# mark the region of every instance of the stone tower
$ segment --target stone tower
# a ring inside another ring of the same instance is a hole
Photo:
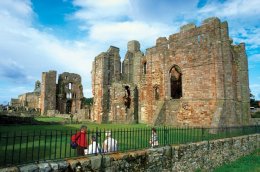
[[[197,27],[195,24],[188,24],[180,28],[180,32],[167,37],[161,37],[156,40],[156,45],[147,49],[145,55],[140,50],[140,44],[136,41],[130,41],[128,44],[128,49],[123,62],[121,78],[116,80],[112,80],[110,74],[111,68],[108,64],[109,51],[101,54],[95,58],[92,71],[92,84],[94,99],[94,113],[95,119],[99,122],[107,122],[124,123],[139,122],[154,125],[159,125],[163,124],[172,125],[211,126],[217,127],[224,126],[245,125],[249,123],[249,91],[247,58],[244,44],[233,45],[228,33],[228,26],[227,22],[222,22],[216,17],[205,19],[202,25]],[[120,65],[119,59],[116,65]]]
[[[60,113],[65,114],[73,114],[77,113],[80,108],[81,110],[81,103],[83,96],[83,87],[81,83],[81,79],[80,75],[72,73],[65,72],[61,74],[60,74],[58,79],[57,92],[57,109]]]
[[[109,51],[105,52],[104,52],[97,56],[94,61],[92,67],[92,80],[93,94],[95,98],[95,100],[93,106],[96,112],[96,114],[100,114],[94,116],[94,120],[96,120],[100,122],[108,122],[109,113],[110,109],[110,87],[112,83],[115,83],[120,81],[121,77],[121,64],[119,52],[119,48],[112,46],[107,50]]]
[[[55,110],[56,108],[56,78],[57,72],[55,71],[50,71],[48,72],[43,72],[42,75],[41,91],[40,102],[41,114],[46,116],[47,110]]]

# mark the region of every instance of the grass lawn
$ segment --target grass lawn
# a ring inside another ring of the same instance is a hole
[[[28,162],[34,162],[40,160],[59,159],[76,156],[75,150],[70,148],[70,137],[80,128],[81,124],[70,124],[66,125],[22,125],[0,126],[0,166],[11,164],[18,164]],[[118,124],[104,124],[86,123],[88,130],[88,136],[95,135],[97,131],[99,132],[98,142],[101,143],[105,140],[105,130],[112,130],[112,137],[118,141],[119,151],[135,150],[150,147],[149,142],[151,135],[151,128],[143,124],[134,124],[130,125]],[[200,129],[194,129],[168,128],[161,127],[157,129],[160,145],[173,144],[177,144],[195,141],[199,141],[201,138],[201,133]]]
[[[241,158],[237,160],[236,161],[229,164],[226,164],[214,170],[214,172],[259,172],[260,170],[260,149],[258,149],[258,150],[251,154],[247,156]]]
[[[82,124],[56,124],[54,125],[16,125],[0,126],[0,166],[11,164],[18,164],[28,162],[34,162],[40,160],[59,159],[76,156],[75,150],[70,148],[70,139],[73,134],[75,134]],[[105,140],[105,130],[112,130],[112,137],[118,141],[119,151],[136,150],[150,147],[149,140],[151,136],[151,127],[144,124],[133,124],[129,125],[121,124],[99,124],[87,122],[85,124],[88,128],[88,137],[90,138],[91,135],[99,133],[98,142],[101,143]],[[217,132],[211,129],[191,128],[157,127],[157,132],[160,145],[175,144],[179,144],[191,142],[197,142],[203,140],[210,140],[220,138],[252,133],[255,131],[255,128],[249,128],[245,130],[236,129],[223,132]],[[46,122],[52,121],[54,120],[59,122],[63,120],[62,118],[45,118],[36,118],[36,120],[42,120]]]
[[[34,118],[36,121],[47,122],[64,122],[67,120],[65,118],[59,117],[36,117]]]
[[[16,125],[0,126],[0,166],[4,166],[10,164],[17,164],[29,162],[34,162],[40,160],[56,159],[60,159],[68,157],[72,157],[76,156],[75,150],[70,148],[70,137],[78,131],[82,124],[67,124],[61,125],[55,124],[57,125]],[[113,136],[118,142],[120,151],[124,151],[128,149],[137,149],[144,148],[149,146],[148,142],[150,137],[150,128],[143,124],[126,125],[120,124],[105,124],[85,123],[88,128],[88,137],[96,133],[97,129],[100,134],[101,132],[98,143],[102,143],[105,139],[104,132],[107,130],[112,130]],[[40,118],[40,119],[48,122],[52,119],[44,118]],[[63,119],[56,118],[55,121],[60,121]]]

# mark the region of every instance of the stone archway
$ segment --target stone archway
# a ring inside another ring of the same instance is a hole
[[[130,95],[131,97],[130,88],[127,84],[124,88],[125,88],[125,94],[123,98],[124,98],[124,104],[127,110],[128,108],[129,110],[131,103],[131,99]]]
[[[182,75],[180,67],[176,65],[173,65],[172,68],[171,67],[169,74],[170,72],[170,95],[172,99],[180,99],[182,96]]]
[[[134,119],[136,123],[138,123],[138,119],[139,119],[138,115],[139,107],[139,92],[137,86],[135,86],[134,93]]]
[[[72,105],[72,101],[71,100],[67,100],[66,103],[66,114],[70,114],[71,112]]]
[[[160,92],[158,84],[157,86],[156,84],[153,88],[154,92],[153,90],[154,94],[154,98],[155,100],[159,100],[160,98]]]

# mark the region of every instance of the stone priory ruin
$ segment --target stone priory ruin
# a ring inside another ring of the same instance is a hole
[[[112,46],[105,52],[98,55],[93,62],[92,73],[92,84],[94,99],[93,108],[94,120],[100,123],[144,123],[152,125],[162,125],[160,124],[180,126],[184,125],[195,126],[207,126],[212,127],[245,125],[249,123],[249,89],[247,56],[245,50],[245,44],[234,45],[228,33],[228,22],[220,22],[220,19],[213,17],[203,21],[202,25],[197,27],[193,24],[188,24],[181,27],[179,33],[173,34],[168,37],[161,37],[156,40],[156,45],[146,50],[145,54],[140,51],[140,46],[139,42],[135,40],[128,42],[126,54],[122,64],[120,60],[119,48]]]

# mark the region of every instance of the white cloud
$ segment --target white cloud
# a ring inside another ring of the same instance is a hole
[[[6,100],[6,97],[14,97],[27,91],[33,89],[35,80],[41,80],[41,75],[42,71],[55,70],[59,73],[64,72],[71,72],[81,74],[84,88],[91,88],[91,80],[90,73],[93,59],[101,50],[99,47],[85,40],[77,41],[60,40],[56,37],[45,32],[40,31],[32,26],[32,22],[34,13],[31,8],[31,3],[28,1],[13,1],[0,1],[0,21],[1,19],[0,28],[0,56],[1,60],[0,67],[0,80],[4,80],[0,85],[1,88],[8,86],[9,91],[5,91],[1,93],[0,101]],[[85,96],[89,97],[92,94],[86,91]],[[30,89],[16,89],[22,87],[25,86]],[[12,90],[16,90],[16,92],[12,92]]]
[[[146,5],[149,1],[146,2],[142,1],[144,4],[138,1],[118,0],[111,0],[103,1],[99,0],[95,1],[87,0],[74,0],[73,4],[81,8],[78,11],[74,13],[72,17],[83,22],[79,27],[82,30],[87,30],[88,36],[88,40],[97,44],[102,45],[106,45],[103,50],[104,51],[111,45],[118,46],[121,50],[121,52],[125,52],[126,47],[128,41],[133,40],[138,40],[140,43],[142,48],[147,48],[155,45],[155,42],[158,37],[164,36],[168,36],[171,34],[176,32],[179,27],[178,25],[171,25],[160,22],[156,20],[154,21],[149,20],[143,21],[145,18],[141,17],[147,12],[147,9],[144,9]],[[165,9],[169,7],[161,3],[161,7],[160,10]],[[161,15],[153,14],[156,16],[162,15],[164,13],[157,12]]]
[[[168,1],[148,0],[130,0],[131,6],[131,17],[129,18],[147,23],[152,22],[159,22],[174,25],[175,22],[179,22],[180,20],[193,19],[194,19],[197,8],[197,4],[199,0],[176,0]]]
[[[18,19],[24,20],[25,19],[30,19],[33,12],[30,6],[31,6],[31,2],[28,0],[1,0],[0,3],[0,12],[3,16],[3,14],[6,16],[15,16],[17,20]]]
[[[235,39],[233,40],[237,43],[241,42],[245,42],[246,44],[246,48],[249,49],[255,49],[260,48],[260,28],[249,26],[245,26],[243,27],[237,28],[232,29],[230,33],[231,37]]]
[[[149,24],[148,24],[141,22],[135,21],[137,22],[131,22],[127,21],[129,22],[125,22],[103,23],[99,23],[91,27],[89,38],[93,40],[109,44],[114,43],[112,44],[120,45],[120,48],[125,48],[127,44],[128,41],[132,40],[136,40],[140,41],[142,47],[143,46],[150,46],[155,45],[155,42],[158,37],[163,36],[167,36],[172,33],[177,31],[177,29],[164,24],[157,23]]]
[[[229,0],[221,3],[220,1],[216,0],[211,0],[200,10],[199,11],[200,14],[209,14],[220,17],[225,17],[242,18],[240,17],[246,18],[252,16],[259,16],[260,14],[259,5],[260,7],[260,1],[258,0],[249,0],[251,1],[245,0]]]
[[[74,17],[78,19],[82,20],[86,22],[94,22],[102,20],[102,21],[107,20],[113,20],[120,19],[122,15],[123,16],[124,16],[128,15],[129,11],[130,3],[126,0],[104,0],[106,1],[98,0],[94,0],[96,1],[90,0],[74,0],[73,3],[75,6],[79,6],[81,9],[74,14]]]
[[[73,5],[79,7],[75,13],[69,16],[75,20],[80,21],[81,25],[77,26],[81,30],[86,30],[86,38],[77,41],[61,40],[55,36],[39,30],[32,25],[35,15],[30,0],[0,0],[0,57],[3,62],[8,63],[15,60],[16,64],[10,63],[13,69],[17,69],[33,88],[33,81],[41,78],[41,72],[55,69],[60,73],[65,71],[77,73],[83,77],[84,95],[91,96],[91,82],[90,71],[93,58],[101,52],[106,51],[109,45],[114,45],[124,51],[128,41],[135,39],[140,41],[142,47],[148,48],[154,45],[157,38],[163,36],[167,36],[178,31],[178,29],[183,23],[201,20],[211,16],[217,16],[222,19],[227,19],[230,25],[230,34],[234,39],[235,42],[245,42],[247,49],[256,49],[260,47],[260,31],[259,27],[251,27],[259,24],[260,14],[259,5],[260,1],[256,0],[232,0],[221,2],[214,0],[209,0],[207,4],[200,10],[196,9],[198,0],[182,1],[184,0],[166,1],[144,0],[140,1],[136,0],[73,0]],[[248,58],[257,61],[259,60],[259,53],[254,53]],[[3,68],[4,64],[0,62],[0,79],[3,79]],[[12,85],[15,87],[22,87],[22,85]],[[4,84],[0,83],[1,88]],[[42,28],[46,30],[50,28]]]

